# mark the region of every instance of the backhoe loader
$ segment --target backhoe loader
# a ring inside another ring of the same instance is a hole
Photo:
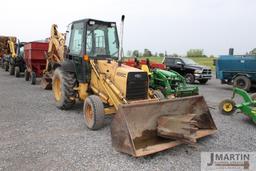
[[[46,58],[46,67],[43,72],[43,76],[41,80],[41,84],[44,89],[52,89],[52,76],[55,69],[59,66],[62,61],[63,63],[64,58],[65,38],[64,34],[58,32],[58,26],[55,24],[54,23],[51,27],[51,35],[49,39],[49,45],[47,54],[45,54]]]
[[[19,77],[21,72],[24,72],[26,68],[26,65],[24,59],[24,41],[22,44],[19,40],[17,43],[12,40],[9,40],[8,42],[11,54],[9,57],[8,62],[9,60],[9,71],[10,75],[15,75],[15,77]]]
[[[1,65],[2,67],[6,72],[9,71],[9,61],[11,56],[14,55],[11,51],[10,42],[16,42],[17,38],[16,37],[6,36],[0,36],[0,55]]]
[[[198,139],[215,133],[217,129],[211,115],[203,96],[184,97],[175,99],[169,99],[161,100],[157,98],[150,92],[147,72],[122,64],[122,42],[120,46],[115,22],[108,22],[91,19],[84,19],[72,22],[67,33],[67,50],[64,56],[65,58],[55,70],[52,79],[52,88],[55,99],[55,103],[58,108],[65,110],[69,109],[79,100],[84,101],[83,112],[86,126],[92,130],[97,130],[105,126],[105,116],[112,116],[111,129],[112,145],[118,151],[138,157],[147,155],[161,151],[185,143],[195,143]],[[121,29],[123,25],[124,16],[122,19]]]

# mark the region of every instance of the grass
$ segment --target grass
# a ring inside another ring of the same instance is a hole
[[[207,66],[211,68],[213,70],[215,70],[215,68],[213,64],[213,62],[214,58],[200,57],[194,57],[189,59],[192,59],[197,63],[201,65]],[[151,60],[149,61],[154,61],[160,63],[163,61],[163,57],[142,57],[137,59],[144,59],[148,58]]]

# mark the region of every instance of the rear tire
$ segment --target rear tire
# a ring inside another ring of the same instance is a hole
[[[237,76],[234,80],[234,84],[233,82],[234,87],[237,87],[246,91],[249,91],[251,87],[251,82],[249,78],[245,76]]]
[[[31,74],[31,84],[34,85],[36,84],[36,73],[32,71]]]
[[[26,69],[24,73],[25,79],[25,81],[29,81],[30,75],[30,74],[27,69]]]
[[[20,69],[17,65],[15,68],[15,77],[18,77],[16,78],[20,77]]]
[[[192,84],[195,82],[195,78],[193,74],[192,73],[188,73],[185,75],[185,79],[187,83]]]
[[[52,88],[55,99],[55,103],[58,108],[61,109],[66,110],[71,108],[75,103],[76,92],[74,89],[74,88],[76,85],[76,81],[75,74],[73,73],[63,71],[61,68],[57,68],[54,72],[54,74],[52,80]]]
[[[8,62],[4,62],[4,68],[7,73],[9,69],[9,65]]]
[[[5,69],[3,60],[1,60],[1,65],[2,69]]]
[[[9,73],[10,75],[14,75],[15,71],[15,67],[13,65],[9,64]]]
[[[92,130],[97,130],[103,127],[104,127],[104,118],[105,120],[104,106],[102,101],[99,97],[95,95],[90,95],[92,96],[87,97],[85,101],[84,102],[84,108],[83,110],[84,114],[85,122],[88,128]]]
[[[226,99],[222,101],[221,101],[219,105],[219,111],[224,115],[232,115],[236,110],[235,104],[236,105],[234,101],[230,99]]]
[[[158,90],[154,90],[153,92],[154,96],[158,98],[160,100],[166,99],[165,98],[165,97],[162,92]]]
[[[203,80],[199,80],[199,83],[204,85],[205,84],[208,82],[208,79],[201,79]]]

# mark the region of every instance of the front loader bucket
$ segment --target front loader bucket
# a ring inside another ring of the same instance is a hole
[[[112,145],[118,151],[126,153],[138,157],[147,155],[161,151],[187,142],[192,139],[194,141],[202,137],[215,133],[217,129],[211,115],[203,96],[191,96],[189,97],[179,98],[160,101],[150,101],[146,102],[120,105],[118,110],[112,121],[111,127]]]

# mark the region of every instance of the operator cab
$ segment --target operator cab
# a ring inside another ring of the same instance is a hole
[[[90,82],[90,66],[89,59],[105,60],[114,59],[114,60],[118,59],[119,51],[119,43],[118,34],[115,22],[108,22],[91,19],[84,19],[73,22],[68,26],[68,30],[66,36],[66,42],[67,52],[65,56],[68,61],[72,61],[73,70],[77,73],[77,78],[79,82]]]
[[[119,43],[118,34],[115,22],[108,22],[91,19],[86,19],[82,20],[76,21],[69,25],[66,37],[66,45],[68,48],[68,54],[69,58],[75,58],[80,57],[81,59],[84,55],[88,55],[90,59],[105,59],[109,58],[116,59],[118,58],[119,47]]]

